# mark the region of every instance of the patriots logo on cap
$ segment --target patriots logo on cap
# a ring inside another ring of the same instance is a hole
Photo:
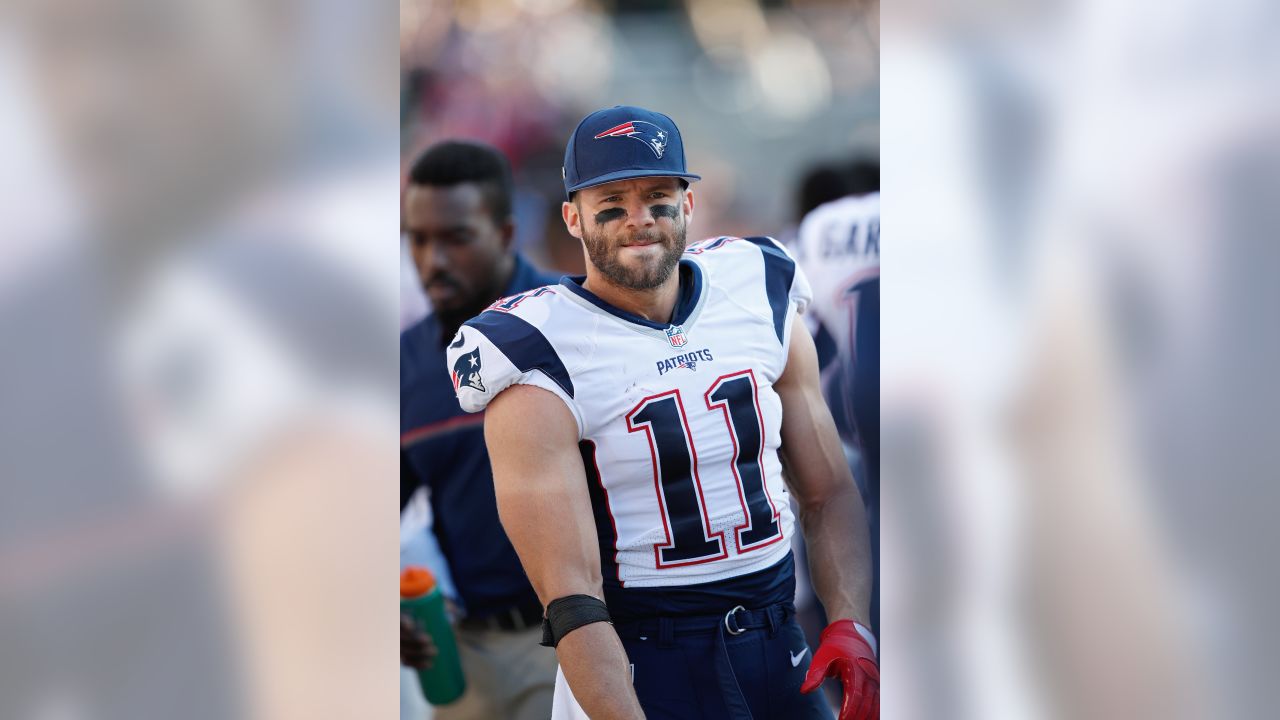
[[[486,392],[480,377],[481,365],[479,347],[459,357],[454,366],[452,376],[455,391],[464,386],[474,389],[482,393]]]
[[[668,132],[653,123],[642,121],[628,121],[595,135],[594,140],[617,137],[628,137],[643,143],[653,151],[657,158],[661,159],[668,144]]]

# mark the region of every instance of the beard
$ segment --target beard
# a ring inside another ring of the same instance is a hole
[[[663,249],[657,258],[637,259],[625,264],[621,259],[622,239],[609,239],[603,232],[583,231],[583,242],[592,265],[614,284],[634,290],[650,290],[661,286],[670,276],[676,267],[686,247],[686,226],[679,222],[668,235],[656,229],[631,237],[630,241],[653,241]]]
[[[441,344],[449,342],[464,322],[477,316],[497,300],[501,298],[503,287],[499,282],[492,282],[476,291],[469,292],[466,286],[459,287],[457,280],[447,279],[445,281],[454,285],[461,297],[454,305],[444,305],[433,303],[433,311],[440,322],[441,330]]]

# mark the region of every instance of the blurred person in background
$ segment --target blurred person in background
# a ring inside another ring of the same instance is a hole
[[[840,313],[845,302],[835,301],[815,289],[815,300],[803,317],[813,337],[820,367],[824,394],[842,440],[851,471],[866,501],[872,548],[875,591],[872,598],[871,630],[879,636],[879,542],[878,501],[873,508],[869,500],[871,489],[866,453],[860,444],[851,413],[853,388],[844,371],[851,353],[837,348],[837,340],[820,318],[830,324],[833,312]],[[811,166],[796,182],[793,221],[781,234],[780,238],[807,274],[818,282],[827,280],[831,265],[807,257],[807,244],[801,234],[802,222],[821,206],[844,198],[879,191],[879,166],[875,160],[856,159],[851,161],[822,161]],[[797,558],[804,561],[797,563],[797,618],[811,644],[817,644],[820,631],[828,624],[825,613],[814,592],[806,570],[807,550],[801,537],[795,537],[792,542]],[[839,699],[830,685],[826,690],[836,703]],[[879,398],[872,395],[869,404],[874,407]],[[876,337],[878,353],[878,328],[869,337]],[[844,264],[836,261],[837,273]]]
[[[785,245],[798,262],[804,263],[803,248],[797,240],[799,225],[807,214],[822,204],[841,198],[849,194],[849,181],[847,175],[838,165],[826,162],[822,162],[808,168],[796,183],[793,214],[787,220],[786,225],[778,232],[777,239]],[[825,369],[834,350],[818,344],[820,365]],[[812,317],[806,315],[805,320],[812,330],[816,327]]]
[[[811,298],[804,275],[781,246],[770,238],[716,237],[685,248],[694,202],[681,134],[669,116],[634,106],[617,106],[590,114],[574,129],[565,152],[563,220],[568,231],[583,243],[589,273],[519,296],[466,322],[448,348],[460,404],[470,412],[483,411],[501,518],[546,608],[545,641],[561,660],[553,717],[702,718],[752,717],[830,718],[830,709],[816,690],[827,676],[841,679],[845,695],[841,720],[878,718],[878,680],[873,637],[866,627],[871,572],[863,508],[819,387],[816,355],[807,330],[797,320]],[[795,570],[788,539],[798,529],[782,474],[785,459],[788,485],[800,503],[799,523],[810,544],[814,581],[834,620],[812,655],[794,618]]]
[[[460,700],[434,710],[441,719],[545,719],[550,713],[556,668],[554,655],[540,648],[542,608],[499,521],[490,466],[482,436],[482,417],[465,414],[454,397],[453,367],[446,364],[446,346],[462,324],[502,298],[556,282],[513,251],[512,180],[507,160],[496,148],[475,142],[447,141],[429,147],[410,168],[403,203],[403,224],[412,258],[434,312],[401,335],[401,510],[421,487],[428,490],[434,531],[460,599],[463,612],[455,627],[468,688]],[[402,616],[401,660],[415,667],[429,666],[434,649],[429,638]]]
[[[848,196],[821,205],[805,215],[798,232],[798,254],[815,295],[810,310],[817,346],[830,346],[835,354],[823,371],[824,393],[843,441],[859,462],[855,471],[866,505],[878,585],[879,435],[879,290],[880,220],[877,166],[859,161],[848,169]],[[872,631],[879,632],[878,594],[872,593]]]

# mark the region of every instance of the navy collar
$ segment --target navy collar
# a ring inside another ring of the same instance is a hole
[[[562,277],[560,283],[576,295],[604,311],[624,321],[656,330],[664,330],[671,326],[681,326],[686,322],[697,305],[703,291],[703,279],[701,267],[694,261],[688,258],[683,258],[678,265],[679,281],[679,291],[670,323],[658,323],[614,306],[603,300],[584,287],[585,275]]]

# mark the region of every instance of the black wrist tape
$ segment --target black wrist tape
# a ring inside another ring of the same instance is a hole
[[[596,622],[612,622],[604,601],[588,595],[578,594],[562,597],[554,600],[547,606],[543,626],[543,636],[541,645],[555,648],[563,637],[577,628]]]

